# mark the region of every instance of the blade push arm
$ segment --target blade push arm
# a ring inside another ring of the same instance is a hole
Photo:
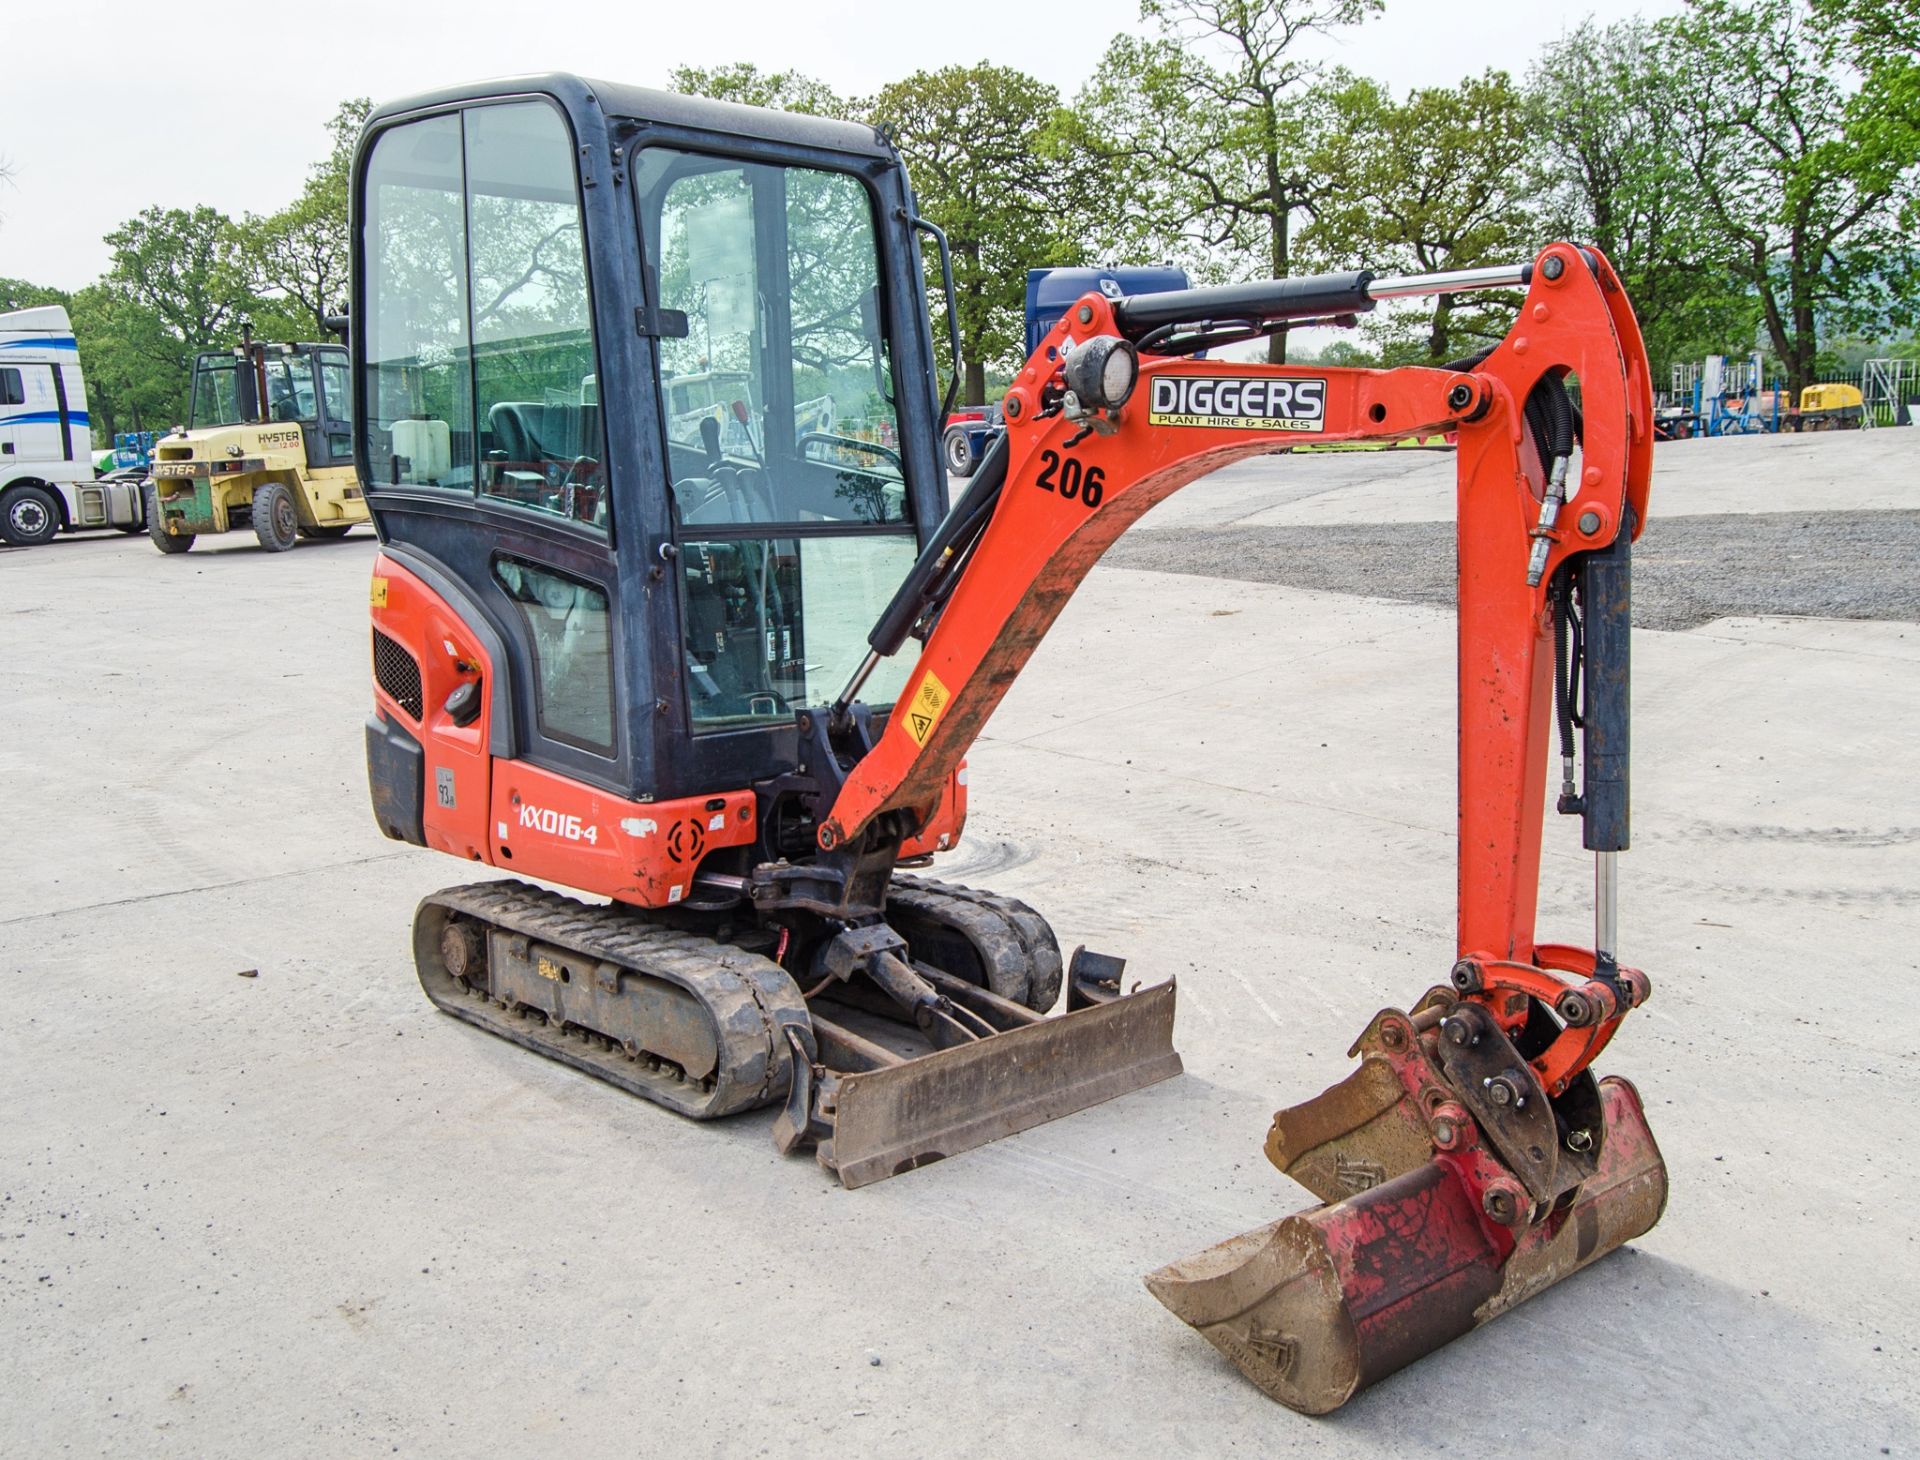
[[[1459,596],[1459,958],[1487,970],[1489,1003],[1497,965],[1536,966],[1534,924],[1553,699],[1553,589],[1560,566],[1572,556],[1599,552],[1644,523],[1651,462],[1651,398],[1643,344],[1617,277],[1600,255],[1557,243],[1499,282],[1530,279],[1520,316],[1506,338],[1471,370],[1291,367],[1143,355],[1133,393],[1097,430],[1063,410],[1060,358],[1077,342],[1138,332],[1115,317],[1123,305],[1089,294],[1043,340],[1007,393],[1004,481],[966,497],[953,515],[973,514],[972,536],[924,574],[952,582],[883,735],[853,769],[817,836],[827,851],[855,839],[884,811],[931,815],[951,774],[1087,572],[1118,535],[1178,488],[1230,462],[1285,446],[1457,432]],[[1584,422],[1576,476],[1541,458],[1526,403],[1544,376],[1577,376]],[[1604,1019],[1578,1055],[1553,1061],[1556,1079],[1585,1064],[1613,1026]],[[1156,323],[1182,313],[1159,298],[1153,307]]]

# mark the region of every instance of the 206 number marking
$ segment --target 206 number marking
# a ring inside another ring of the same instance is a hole
[[[1036,481],[1041,489],[1054,492],[1068,500],[1078,499],[1089,509],[1098,508],[1104,496],[1104,470],[1098,466],[1083,468],[1082,461],[1047,448],[1041,453],[1043,469]]]

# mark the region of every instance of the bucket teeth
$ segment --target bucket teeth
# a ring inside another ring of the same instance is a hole
[[[1199,1332],[1269,1396],[1305,1414],[1329,1413],[1360,1391],[1651,1229],[1664,1207],[1667,1174],[1632,1085],[1613,1077],[1599,1083],[1607,1136],[1593,1176],[1534,1223],[1513,1233],[1488,1220],[1464,1173],[1469,1163],[1445,1155],[1427,1160],[1368,1189],[1240,1235],[1147,1276],[1146,1285],[1160,1301]],[[1283,1120],[1330,1099],[1365,1109],[1364,1091],[1334,1089]],[[1303,1114],[1291,1129],[1311,1129],[1315,1116]]]

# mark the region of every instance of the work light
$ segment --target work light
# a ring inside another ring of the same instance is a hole
[[[1086,340],[1069,351],[1062,363],[1066,388],[1087,408],[1113,410],[1124,404],[1134,388],[1138,373],[1138,358],[1134,345],[1117,337],[1102,335]]]

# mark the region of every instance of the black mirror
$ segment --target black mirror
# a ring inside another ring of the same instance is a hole
[[[483,704],[477,681],[463,681],[448,694],[443,706],[444,711],[455,724],[463,727],[472,724],[478,717]]]

